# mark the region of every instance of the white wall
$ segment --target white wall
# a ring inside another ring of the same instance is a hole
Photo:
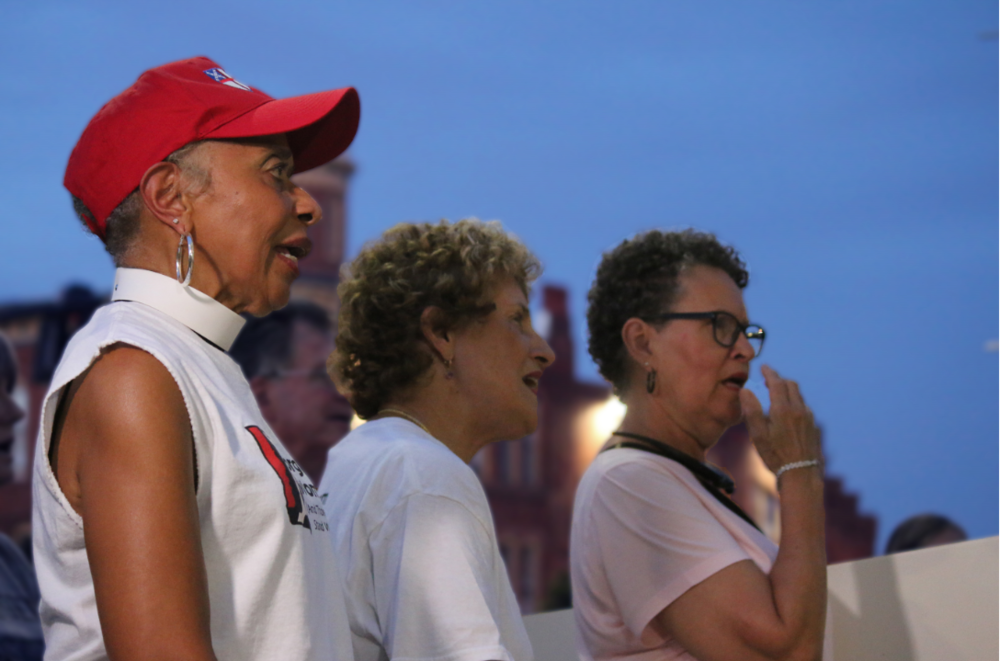
[[[992,661],[1000,658],[1000,609],[998,605],[1000,544],[996,537],[835,565],[828,569],[829,608],[833,624],[834,661],[892,660],[897,661]],[[535,652],[535,661],[576,661],[572,610],[526,616],[525,624]]]
[[[996,660],[1000,655],[998,641],[1000,610],[998,606],[998,537],[984,539],[831,566],[828,571],[829,607],[833,617],[835,659],[897,659],[901,661],[921,661]]]

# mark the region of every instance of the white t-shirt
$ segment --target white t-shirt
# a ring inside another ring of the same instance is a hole
[[[637,449],[621,448],[599,454],[585,473],[576,491],[571,537],[571,574],[578,647],[582,659],[695,660],[674,639],[662,636],[649,626],[654,617],[689,589],[733,563],[749,559],[768,574],[779,550],[773,542],[714,498],[684,466],[669,459]]]
[[[355,655],[358,661],[394,660],[475,661],[531,661],[533,654],[497,543],[492,519],[483,488],[472,469],[443,444],[412,423],[398,418],[385,418],[361,425],[331,449],[319,491],[330,514],[332,538],[341,564]]]
[[[346,611],[326,518],[317,491],[265,422],[240,368],[220,347],[227,348],[242,323],[239,316],[195,290],[183,288],[172,279],[146,271],[118,269],[115,294],[131,298],[101,307],[70,341],[57,368],[44,403],[34,462],[33,493],[34,560],[41,591],[40,611],[49,661],[74,661],[107,659],[84,536],[84,523],[63,494],[47,459],[60,391],[99,357],[102,348],[120,342],[145,350],[163,364],[174,378],[189,413],[197,467],[196,498],[210,604],[212,645],[219,661],[276,660],[352,661]],[[124,526],[131,514],[127,502],[122,503]]]

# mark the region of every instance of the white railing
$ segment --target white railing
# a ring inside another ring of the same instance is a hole
[[[1000,658],[1000,609],[998,605],[1000,545],[997,537],[983,539],[830,566],[828,572],[829,607],[832,617],[834,661],[892,660],[897,661],[992,661]],[[525,616],[525,624],[535,652],[535,661],[576,661],[572,610]]]

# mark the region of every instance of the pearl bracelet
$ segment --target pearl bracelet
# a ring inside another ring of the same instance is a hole
[[[775,474],[776,480],[779,479],[784,472],[795,469],[815,466],[819,466],[819,460],[806,460],[802,461],[792,462],[779,467]]]

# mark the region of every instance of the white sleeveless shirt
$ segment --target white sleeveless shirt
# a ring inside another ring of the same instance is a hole
[[[170,278],[144,270],[118,269],[112,303],[97,310],[90,321],[69,342],[44,401],[34,461],[33,498],[34,559],[41,592],[40,612],[46,640],[48,661],[107,659],[98,617],[93,583],[84,540],[84,523],[61,491],[48,460],[54,418],[62,389],[91,365],[104,347],[120,342],[142,349],[158,359],[174,378],[189,413],[197,466],[196,496],[210,601],[212,644],[220,660],[317,660],[352,661],[352,648],[341,583],[322,503],[310,481],[265,422],[239,366],[225,353],[244,323],[241,317],[195,289],[183,287]]]

